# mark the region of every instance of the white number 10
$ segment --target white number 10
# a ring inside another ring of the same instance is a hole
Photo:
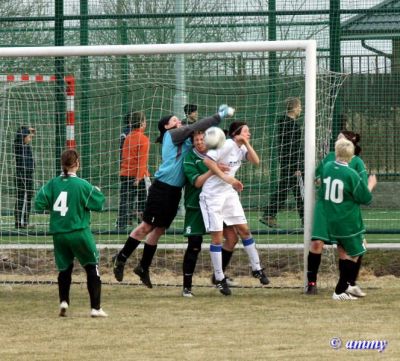
[[[60,193],[55,202],[53,206],[53,211],[60,212],[60,215],[64,217],[66,214],[68,210],[67,203],[67,192],[64,191]]]
[[[343,201],[343,193],[344,185],[342,181],[338,179],[333,179],[333,182],[331,178],[332,177],[328,177],[323,180],[323,181],[326,185],[325,196],[325,200],[329,200],[335,203],[342,203]]]

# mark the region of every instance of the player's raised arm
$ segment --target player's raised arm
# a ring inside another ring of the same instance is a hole
[[[220,121],[227,117],[233,117],[235,110],[227,105],[224,104],[219,107],[218,113],[210,117],[203,118],[195,123],[185,126],[183,126],[170,130],[172,140],[175,145],[182,143],[196,131],[204,131],[212,126],[219,125]]]

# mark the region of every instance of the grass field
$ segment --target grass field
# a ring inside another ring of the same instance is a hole
[[[0,330],[0,361],[49,360],[212,360],[400,360],[400,340],[398,336],[400,320],[400,284],[392,277],[380,279],[379,288],[365,288],[368,293],[366,298],[355,301],[340,302],[331,300],[331,290],[324,289],[316,296],[304,296],[299,288],[248,288],[234,289],[232,297],[224,297],[211,287],[197,287],[194,299],[180,297],[180,287],[156,287],[150,290],[140,286],[103,285],[103,307],[109,314],[108,319],[93,319],[89,318],[88,299],[85,284],[73,285],[71,295],[72,299],[68,318],[58,318],[57,285],[0,285],[0,302],[2,326]],[[375,350],[347,350],[344,344],[351,340],[387,340],[387,347],[382,353]],[[333,349],[329,344],[333,337],[339,337],[343,343],[340,349]]]

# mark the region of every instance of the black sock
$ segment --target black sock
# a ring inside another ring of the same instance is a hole
[[[307,272],[308,282],[314,282],[314,284],[317,280],[317,275],[321,261],[321,254],[314,253],[310,251],[308,255],[308,270]]]
[[[91,308],[96,310],[100,309],[101,301],[101,281],[100,277],[98,273],[98,266],[96,265],[87,265],[83,268],[85,268],[87,275],[87,288],[89,293],[90,301]]]
[[[157,247],[157,245],[150,245],[146,243],[145,242],[144,247],[141,261],[140,262],[141,267],[145,270],[148,270],[152,262],[152,260],[156,251]]]
[[[185,253],[182,266],[183,272],[183,287],[191,289],[192,285],[192,278],[197,262],[198,256],[201,250],[202,236],[188,236],[188,246]]]
[[[229,264],[233,254],[233,251],[229,251],[222,248],[222,268],[224,272]]]
[[[65,300],[70,305],[70,301],[69,296],[72,277],[73,264],[71,264],[66,270],[59,272],[58,279],[58,283],[59,295],[60,303]]]
[[[141,242],[129,236],[125,244],[121,250],[118,254],[117,258],[119,261],[126,262],[126,261],[138,246],[140,243]]]
[[[361,267],[362,260],[362,256],[359,256],[357,262],[356,261],[355,266],[351,279],[350,278],[349,283],[351,286],[355,286],[356,285],[356,281],[358,277],[359,272]]]
[[[352,274],[354,269],[355,263],[349,260],[341,260],[340,258],[339,263],[339,271],[340,273],[339,280],[336,287],[335,292],[336,294],[340,294],[346,291],[347,288]]]

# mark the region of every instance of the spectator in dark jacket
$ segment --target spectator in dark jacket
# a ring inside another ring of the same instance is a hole
[[[269,203],[260,221],[270,227],[277,228],[276,214],[286,202],[289,192],[292,192],[294,196],[298,213],[302,223],[304,222],[304,205],[303,196],[304,188],[303,184],[304,162],[302,138],[302,131],[298,121],[302,108],[300,98],[294,97],[286,99],[286,113],[278,120],[277,146],[278,152],[278,159],[280,166],[280,178],[277,191],[271,197]]]
[[[14,148],[16,168],[15,177],[16,192],[15,215],[15,228],[26,228],[30,227],[29,222],[29,218],[31,210],[31,201],[34,194],[33,189],[33,175],[35,167],[35,163],[31,144],[30,144],[35,133],[35,129],[26,126],[22,126],[18,128],[14,142]]]

